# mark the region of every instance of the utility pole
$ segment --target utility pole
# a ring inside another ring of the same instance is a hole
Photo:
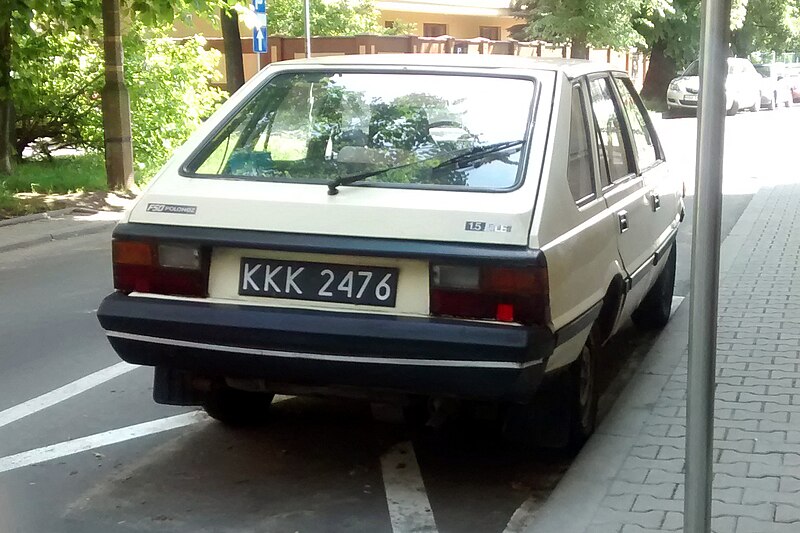
[[[698,112],[698,128],[695,205],[693,225],[688,373],[687,378],[687,417],[684,512],[684,531],[688,533],[708,533],[711,527],[712,505],[714,409],[719,271],[720,257],[724,132],[726,109],[725,79],[727,71],[728,31],[730,20],[730,0],[702,0],[701,12],[700,93]]]
[[[105,83],[102,93],[102,103],[106,173],[109,189],[131,190],[134,185],[132,139],[129,95],[124,81],[123,58],[123,50],[121,38],[121,25],[120,0],[102,0],[105,65]]]

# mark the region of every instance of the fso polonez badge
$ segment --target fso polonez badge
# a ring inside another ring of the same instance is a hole
[[[195,215],[197,211],[197,206],[156,203],[148,203],[146,210],[147,212],[164,213],[180,214]]]
[[[465,224],[465,231],[488,232],[511,233],[512,225],[506,225],[483,222],[484,221],[467,221]]]

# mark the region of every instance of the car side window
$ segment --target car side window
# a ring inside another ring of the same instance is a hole
[[[632,133],[632,139],[640,170],[645,169],[655,164],[658,158],[655,145],[655,138],[643,113],[634,89],[628,80],[614,77],[614,80],[621,98],[622,104],[628,119],[628,123]]]
[[[575,201],[580,204],[594,197],[596,192],[593,171],[593,165],[586,109],[583,92],[580,84],[574,84],[572,91],[572,98],[569,145],[569,156],[567,172],[567,179],[571,193]]]
[[[607,177],[609,184],[633,173],[633,166],[628,156],[629,152],[623,132],[621,114],[617,103],[612,94],[611,81],[607,76],[590,80],[590,90],[592,107],[598,131],[601,151],[605,157],[608,172]]]

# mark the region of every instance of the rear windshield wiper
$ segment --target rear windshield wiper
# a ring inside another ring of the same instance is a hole
[[[443,161],[436,165],[434,169],[476,161],[480,160],[490,154],[503,151],[521,146],[525,140],[514,140],[495,143],[484,145],[476,146],[471,149]]]
[[[479,160],[489,154],[506,150],[511,148],[515,148],[523,144],[525,140],[513,140],[477,146],[459,154],[444,160],[436,164],[433,169],[470,162],[472,161]],[[338,177],[328,182],[328,195],[334,195],[338,194],[338,187],[342,185],[348,185],[378,175],[394,170],[405,168],[426,163],[438,159],[434,157],[405,164],[348,176],[344,176]]]
[[[338,187],[341,185],[347,185],[381,174],[394,170],[405,168],[423,163],[424,162],[430,160],[425,158],[424,160],[416,161],[410,163],[394,166],[384,168],[353,175],[345,176],[341,176],[333,179],[328,182],[328,195],[334,195],[338,194]]]

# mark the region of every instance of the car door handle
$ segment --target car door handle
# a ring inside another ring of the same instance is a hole
[[[655,193],[651,193],[651,197],[652,203],[651,202],[652,210],[655,212],[659,210],[661,206],[660,203],[660,195]]]
[[[619,211],[618,214],[619,227],[620,233],[623,233],[629,229],[628,217],[626,211]]]

